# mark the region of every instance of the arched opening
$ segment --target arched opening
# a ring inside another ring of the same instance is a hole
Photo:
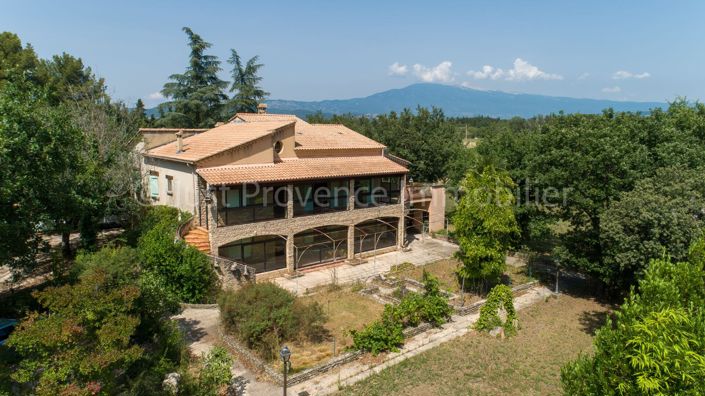
[[[388,217],[369,220],[355,225],[354,250],[355,253],[361,253],[398,245],[397,244],[398,218],[392,217]]]
[[[296,267],[298,269],[313,265],[345,259],[347,256],[347,240],[348,226],[326,226],[304,231],[294,236],[294,244]]]
[[[220,256],[254,267],[258,273],[263,272],[286,268],[286,240],[278,235],[266,235],[242,239],[219,247],[218,252]]]

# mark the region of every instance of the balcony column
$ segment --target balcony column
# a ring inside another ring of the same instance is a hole
[[[287,208],[286,219],[290,219],[294,217],[294,188],[293,184],[288,184],[287,187]]]
[[[354,252],[355,248],[354,243],[354,239],[355,229],[354,225],[349,225],[348,227],[347,242],[347,259],[351,261],[354,257]]]
[[[355,193],[355,181],[354,179],[350,179],[348,184],[348,203],[347,210],[354,210],[355,206],[355,198],[356,200]]]
[[[286,241],[286,260],[287,272],[293,274],[295,271],[295,265],[296,261],[294,245],[294,233],[288,233]]]
[[[405,217],[407,213],[405,200],[406,198],[406,175],[403,175],[400,179],[400,214],[398,227],[397,232],[397,248],[403,248],[405,240]]]

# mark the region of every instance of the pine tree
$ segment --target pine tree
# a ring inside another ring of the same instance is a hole
[[[136,103],[135,107],[132,112],[139,127],[146,127],[150,126],[150,120],[147,118],[144,104],[142,100],[138,99]]]
[[[265,99],[269,94],[258,86],[262,79],[258,74],[260,68],[265,65],[258,63],[259,57],[254,55],[244,66],[240,57],[236,50],[231,49],[231,56],[227,62],[234,66],[231,73],[233,81],[231,85],[230,92],[236,92],[232,99],[228,103],[226,110],[228,116],[238,112],[256,112],[258,103]]]
[[[221,117],[223,104],[227,97],[223,91],[227,86],[227,82],[220,79],[216,74],[221,70],[220,62],[216,56],[204,54],[206,50],[212,46],[188,27],[182,28],[188,37],[188,44],[191,51],[189,61],[189,65],[184,74],[174,74],[170,76],[170,82],[165,83],[162,94],[171,100],[159,106],[166,113],[159,120],[160,126],[183,127],[212,127]]]

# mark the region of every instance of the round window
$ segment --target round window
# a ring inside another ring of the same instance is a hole
[[[276,141],[274,145],[274,151],[278,154],[280,154],[281,153],[283,149],[283,145],[281,141]]]

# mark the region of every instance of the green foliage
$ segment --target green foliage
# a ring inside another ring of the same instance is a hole
[[[705,337],[705,312],[702,305],[705,300],[705,275],[702,259],[705,249],[702,240],[692,246],[689,262],[672,263],[668,258],[651,261],[639,283],[638,292],[634,289],[611,320],[597,332],[594,342],[595,346],[595,356],[582,356],[562,368],[561,378],[565,393],[575,395],[663,395],[667,394],[696,395],[705,393],[705,345],[702,341]]]
[[[391,351],[396,352],[404,342],[403,325],[398,321],[386,319],[380,319],[372,323],[359,331],[351,331],[353,342],[353,349],[366,351],[376,355],[382,352]]]
[[[485,303],[480,310],[480,316],[475,325],[476,329],[482,331],[489,331],[497,327],[503,327],[506,335],[511,335],[517,332],[514,323],[517,317],[513,302],[513,294],[511,288],[505,285],[500,284],[493,287],[488,296]],[[499,313],[502,308],[506,313],[506,318],[503,323]]]
[[[78,389],[97,389],[104,393],[152,394],[160,389],[163,375],[176,370],[188,356],[181,334],[176,325],[167,319],[178,307],[178,302],[166,293],[162,284],[154,281],[152,273],[141,271],[135,249],[124,247],[102,249],[94,253],[82,253],[77,257],[72,284],[59,287],[50,287],[34,294],[40,305],[38,312],[29,313],[8,343],[17,355],[12,379],[30,390],[40,393],[63,391],[70,393]]]
[[[233,67],[231,74],[233,80],[230,91],[235,93],[234,97],[227,103],[225,116],[229,117],[238,112],[246,112],[253,113],[257,112],[257,105],[270,94],[258,86],[262,79],[258,74],[263,65],[259,62],[259,57],[255,56],[250,59],[243,65],[242,61],[236,50],[231,49],[231,57],[227,60]]]
[[[438,280],[424,270],[423,281],[425,290],[423,294],[413,293],[406,294],[397,305],[386,304],[381,319],[373,322],[360,331],[351,331],[354,349],[368,351],[375,355],[385,351],[396,351],[404,342],[403,328],[408,327],[414,327],[424,322],[439,326],[448,321],[454,309],[448,304],[447,298],[441,294]]]
[[[705,202],[705,189],[701,181],[703,169],[689,170],[669,167],[660,169],[654,177],[640,180],[633,190],[621,194],[619,201],[613,202],[600,216],[600,240],[604,255],[604,265],[598,268],[600,278],[610,286],[625,288],[641,276],[650,259],[660,257],[666,250],[672,259],[679,261],[687,259],[689,243],[699,236],[704,223],[701,211]]]
[[[188,376],[184,378],[179,394],[191,396],[209,396],[221,394],[220,389],[231,381],[232,376],[231,371],[233,361],[228,352],[223,347],[213,347],[209,353],[203,357],[198,374],[196,378],[192,378]]]
[[[559,238],[560,265],[579,269],[601,278],[615,290],[626,292],[626,286],[633,284],[649,259],[661,257],[663,248],[679,260],[693,236],[693,226],[701,220],[686,217],[693,207],[703,206],[700,189],[688,181],[690,172],[705,166],[705,105],[678,99],[667,110],[655,109],[648,113],[617,113],[607,109],[600,115],[561,114],[526,121],[519,129],[503,128],[484,137],[477,149],[481,157],[476,166],[480,169],[489,163],[508,171],[518,186],[518,198],[522,198],[521,230],[527,233],[530,229],[529,224],[535,219],[561,220],[571,226]]]
[[[116,393],[122,381],[116,373],[128,367],[141,358],[144,352],[143,348],[130,342],[140,322],[134,305],[139,297],[139,288],[132,285],[112,287],[110,275],[101,269],[97,269],[82,277],[78,284],[47,289],[34,295],[47,312],[41,313],[31,313],[11,336],[8,343],[22,358],[12,376],[13,380],[28,387],[34,388],[41,394],[69,392],[73,389],[94,388],[107,393]]]
[[[170,293],[177,296],[181,301],[195,303],[205,302],[213,298],[217,285],[217,277],[208,259],[203,253],[179,240],[175,241],[176,230],[179,222],[178,210],[158,208],[148,215],[141,226],[144,230],[144,234],[140,238],[138,243],[139,257],[146,270],[153,272],[164,280],[163,284],[167,286]]]
[[[163,86],[162,94],[170,100],[160,105],[166,114],[158,120],[159,126],[164,126],[188,128],[210,128],[220,120],[224,101],[228,98],[223,91],[227,86],[227,82],[219,79],[218,74],[221,70],[220,62],[216,56],[204,54],[206,50],[211,47],[211,44],[203,40],[201,36],[195,33],[188,26],[182,29],[187,34],[190,53],[188,66],[183,74],[174,74],[169,77],[170,81]]]
[[[486,168],[479,174],[470,171],[461,184],[464,193],[456,209],[453,219],[455,234],[460,246],[458,257],[464,264],[459,270],[459,275],[467,279],[487,281],[494,283],[498,282],[505,268],[505,258],[507,250],[518,235],[519,231],[514,212],[515,197],[513,191],[514,184],[506,172],[496,170],[491,166]]]
[[[304,304],[288,291],[272,283],[262,283],[260,284],[249,284],[236,291],[227,291],[222,294],[218,302],[221,314],[221,322],[228,331],[233,333],[261,356],[266,359],[275,359],[279,348],[284,341],[296,339],[318,341],[327,334],[323,325],[327,319],[319,303]]]

